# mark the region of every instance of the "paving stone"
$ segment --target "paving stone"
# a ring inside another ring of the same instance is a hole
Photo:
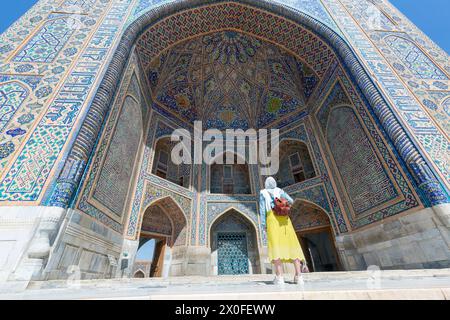
[[[30,283],[27,290],[14,290],[0,287],[0,299],[152,299],[175,300],[206,299],[224,300],[231,299],[244,300],[279,299],[283,300],[352,299],[447,299],[450,293],[450,269],[438,270],[399,270],[372,272],[346,272],[312,273],[304,274],[305,286],[301,287],[292,283],[292,275],[285,275],[286,284],[282,286],[272,285],[273,275],[212,276],[211,277],[199,276],[164,278],[128,279],[92,280],[81,281],[72,286],[66,281],[43,281]]]

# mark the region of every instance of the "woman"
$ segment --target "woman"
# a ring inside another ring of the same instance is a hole
[[[302,271],[302,265],[301,261],[306,261],[289,216],[278,216],[273,211],[275,198],[284,198],[292,205],[294,200],[281,189],[277,187],[276,180],[272,177],[268,177],[265,182],[265,189],[260,192],[260,207],[261,221],[266,222],[267,229],[268,249],[269,260],[274,264],[276,273],[274,284],[284,284],[284,279],[282,273],[282,262],[293,262],[295,267],[295,272],[294,283],[299,284],[303,284]]]

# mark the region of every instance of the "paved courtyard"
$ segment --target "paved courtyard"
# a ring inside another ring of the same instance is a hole
[[[0,299],[129,299],[152,300],[181,300],[200,299],[225,300],[229,299],[246,300],[275,299],[287,300],[336,299],[433,299],[450,300],[450,268],[440,270],[429,270],[356,272],[314,273],[304,274],[305,282],[304,287],[292,284],[292,276],[286,277],[287,283],[283,286],[274,286],[271,282],[273,275],[194,277],[183,277],[164,279],[124,279],[102,280],[87,280],[78,282],[56,281],[30,283],[27,289],[14,293],[6,293],[6,287],[0,285]]]

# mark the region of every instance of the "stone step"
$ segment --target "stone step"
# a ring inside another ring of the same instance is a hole
[[[274,275],[259,275],[232,275],[210,276],[193,276],[162,278],[147,278],[143,279],[131,278],[105,279],[80,280],[79,285],[85,287],[95,287],[124,286],[140,284],[151,284],[155,285],[160,284],[168,285],[187,284],[198,284],[215,282],[216,283],[239,283],[253,281],[271,281]],[[403,279],[421,277],[450,277],[450,269],[421,269],[419,270],[383,270],[379,272],[379,276],[383,279]],[[317,272],[307,273],[303,275],[306,281],[320,281],[358,279],[363,280],[374,276],[377,271],[351,271],[349,272]],[[29,283],[28,289],[39,289],[62,288],[67,287],[67,280],[55,280],[51,281],[33,281]],[[286,278],[290,278],[294,275],[286,275]]]
[[[210,276],[212,277],[197,276],[165,278],[92,280],[72,281],[53,281],[31,282],[26,290],[18,292],[0,290],[0,299],[123,299],[182,300],[201,299],[219,300],[240,299],[249,300],[272,299],[417,299],[450,299],[450,269],[440,269],[436,270],[394,270],[374,272],[361,271],[353,272],[313,273],[304,274],[304,288],[292,283],[292,275],[285,275],[286,283],[283,287],[272,285],[273,275]]]

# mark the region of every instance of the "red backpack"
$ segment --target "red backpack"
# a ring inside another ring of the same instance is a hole
[[[281,198],[275,197],[274,201],[275,207],[274,205],[273,211],[276,215],[281,216],[288,216],[290,212],[291,206],[287,200],[283,198]]]

